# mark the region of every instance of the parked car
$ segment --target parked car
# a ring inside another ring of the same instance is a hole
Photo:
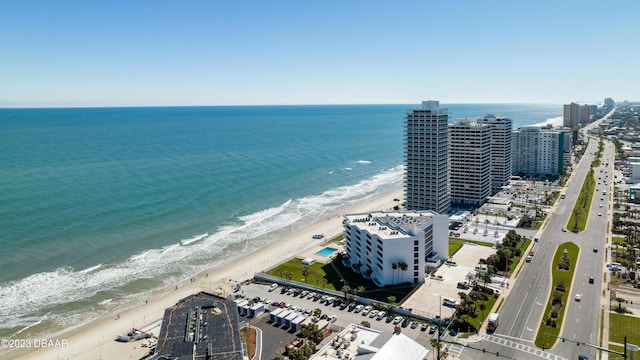
[[[421,331],[426,331],[428,328],[429,327],[427,323],[422,323],[421,327]]]
[[[368,315],[372,308],[372,306],[370,305],[368,305],[364,307],[362,311],[362,315],[364,316]]]
[[[434,334],[436,332],[437,328],[435,325],[433,325],[429,327],[429,334]]]
[[[382,319],[386,316],[386,312],[384,311],[379,311],[376,317],[377,320],[381,320]]]
[[[410,322],[409,319],[404,319],[402,322],[401,326],[403,327],[407,327],[408,326]]]
[[[403,321],[403,317],[399,316],[395,316],[397,317],[393,318],[393,324],[397,324]]]
[[[363,310],[364,306],[365,305],[360,304],[356,306],[354,310],[354,313],[358,313]]]
[[[371,318],[375,318],[378,312],[379,311],[374,309],[370,311],[369,316]]]
[[[418,327],[419,323],[415,321],[414,320],[411,324],[411,328],[414,329]]]
[[[337,318],[336,315],[332,315],[328,318],[328,322],[335,322]]]

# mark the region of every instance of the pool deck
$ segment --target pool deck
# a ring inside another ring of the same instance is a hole
[[[309,258],[313,258],[316,262],[325,264],[330,262],[338,253],[344,251],[344,246],[337,242],[323,242],[303,253],[298,256],[304,259]],[[330,256],[324,256],[316,254],[318,252],[326,248],[326,247],[335,248],[337,251],[332,252]]]

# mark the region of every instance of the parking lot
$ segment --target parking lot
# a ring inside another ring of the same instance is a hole
[[[494,248],[472,244],[465,244],[452,258],[453,264],[449,265],[443,265],[434,273],[435,277],[427,278],[424,284],[411,295],[402,305],[403,308],[410,309],[415,313],[431,318],[438,316],[445,318],[451,317],[454,311],[453,306],[442,306],[446,299],[452,299],[459,301],[458,293],[462,291],[470,292],[470,289],[461,289],[457,287],[458,282],[462,282],[469,281],[466,276],[474,271],[481,258],[485,259],[496,252]],[[496,284],[495,288],[497,289],[501,286]]]
[[[312,311],[319,308],[322,312],[321,318],[326,321],[335,315],[335,321],[328,323],[332,330],[338,331],[352,323],[359,324],[363,321],[368,321],[371,328],[382,331],[394,331],[394,317],[380,317],[378,313],[370,311],[366,314],[363,305],[358,312],[354,307],[339,306],[341,298],[331,304],[321,303],[321,299],[309,298],[309,294],[303,297],[299,294],[283,292],[281,287],[269,292],[270,285],[255,283],[242,288],[240,294],[249,299],[259,298],[261,300],[266,300],[271,304],[268,310],[274,310],[279,307],[281,303],[292,309],[296,307],[299,312],[309,311],[308,317],[313,317]],[[293,337],[294,333],[287,327],[268,322],[268,313],[257,319],[242,318],[253,325],[259,324],[263,332],[263,342],[268,342],[270,337],[279,344],[282,339],[280,335],[284,334],[285,338],[289,336]],[[404,327],[401,319],[398,323],[403,334],[423,344],[428,344],[431,337],[435,336],[434,331],[430,334],[429,327],[420,322],[413,323],[407,322]],[[265,350],[264,356],[271,355]]]

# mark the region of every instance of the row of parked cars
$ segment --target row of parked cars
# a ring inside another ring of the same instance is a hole
[[[301,289],[297,289],[292,287],[283,287],[280,294],[286,294],[294,297],[305,298],[329,306],[338,307],[342,310],[347,309],[355,313],[360,313],[362,316],[381,321],[385,319],[387,323],[392,323],[404,327],[409,326],[414,329],[420,326],[422,331],[429,331],[429,335],[436,332],[436,326],[431,326],[427,323],[422,323],[398,316],[394,316],[383,310],[374,309],[372,305],[365,305],[352,302],[348,303],[341,299],[337,299],[332,296]],[[301,309],[305,312],[311,312],[311,309]],[[286,306],[289,304],[279,303],[278,306]],[[335,315],[331,315],[331,320],[335,320]],[[324,314],[322,316],[328,316]]]

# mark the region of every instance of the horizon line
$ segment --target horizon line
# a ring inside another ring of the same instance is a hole
[[[103,105],[67,105],[63,104],[57,105],[44,104],[38,105],[27,105],[25,106],[5,104],[0,103],[0,109],[71,109],[110,108],[156,108],[165,107],[165,108],[174,107],[240,107],[297,106],[351,106],[392,105],[405,105],[410,106],[414,105],[421,106],[421,101],[417,103],[413,102],[396,102],[364,103],[316,103],[294,104],[220,104],[214,105],[210,104],[172,105],[161,105],[137,104],[127,105],[123,104]],[[520,104],[533,105],[537,104],[544,105],[564,105],[560,102],[542,102],[538,101],[530,102],[513,102],[497,101],[485,102],[471,101],[467,102],[461,101],[444,102],[436,99],[441,104],[450,104],[454,105],[461,104],[472,104],[476,105],[481,104]],[[584,102],[576,102],[580,104],[600,105],[602,103]],[[633,103],[633,101],[628,102]]]

